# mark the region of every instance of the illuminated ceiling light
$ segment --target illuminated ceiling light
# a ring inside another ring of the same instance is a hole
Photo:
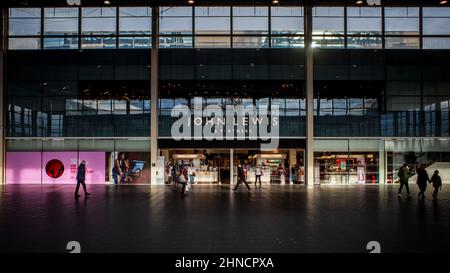
[[[272,0],[272,3],[275,4],[279,4],[279,0]]]
[[[105,0],[104,3],[106,5],[110,5],[111,3],[111,1]]]
[[[193,0],[188,0],[187,2],[190,4],[194,4],[195,1]]]
[[[357,0],[356,3],[358,5],[362,5],[364,1],[362,0]]]
[[[440,0],[440,4],[443,5],[448,3],[448,1],[446,0]]]

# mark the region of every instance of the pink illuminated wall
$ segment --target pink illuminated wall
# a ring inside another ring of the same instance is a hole
[[[6,152],[6,183],[17,183],[40,184],[41,182],[41,152]]]
[[[42,183],[47,184],[72,184],[76,183],[76,176],[78,163],[85,159],[87,163],[86,183],[105,183],[105,152],[51,152],[7,152],[6,159],[6,182],[10,184],[16,183],[27,184],[40,184],[42,179]],[[49,161],[60,163],[57,174],[53,177],[47,174],[46,166],[50,166]],[[62,171],[61,165],[64,170]]]

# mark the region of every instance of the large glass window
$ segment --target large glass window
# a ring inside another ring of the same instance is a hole
[[[347,30],[348,34],[357,35],[380,35],[382,26],[381,25],[381,8],[373,7],[351,7],[347,9]]]
[[[32,36],[41,34],[41,8],[10,8],[9,11],[9,36]]]
[[[304,40],[302,36],[304,34],[303,15],[303,7],[271,7],[271,47],[277,48],[304,47]]]
[[[267,36],[261,36],[269,34],[269,30],[268,7],[233,7],[233,34],[238,36],[233,36],[233,47],[238,48],[263,48],[269,46],[269,40]]]
[[[271,34],[284,35],[301,35],[304,33],[303,18],[303,7],[271,7]]]
[[[268,7],[233,7],[233,34],[260,35],[268,35]]]
[[[44,8],[44,35],[51,36],[61,36],[59,35],[67,36],[78,35],[78,30],[79,8]]]
[[[424,7],[423,10],[423,35],[450,35],[450,8],[446,7]]]
[[[419,27],[419,8],[413,7],[386,7],[385,10],[385,20],[386,48],[403,49],[416,49],[420,48]]]
[[[151,32],[151,7],[119,7],[119,35],[149,35]]]
[[[433,8],[431,7],[423,8],[423,36],[423,49],[450,49],[450,37],[438,37],[441,35],[445,35],[450,36],[450,8],[446,7]],[[429,34],[432,37],[425,37]]]
[[[116,7],[111,7],[103,8],[96,7],[92,8],[82,8],[82,35],[114,35],[116,32]]]
[[[382,44],[382,40],[381,36],[382,32],[381,13],[381,8],[375,7],[352,7],[347,9],[347,34],[348,32],[347,44],[348,48],[381,48]]]
[[[344,19],[344,7],[314,7],[313,10],[313,47],[336,48],[341,48],[345,46],[344,38],[336,35],[344,35],[345,28]]]
[[[161,48],[188,48],[193,46],[193,17],[192,19],[193,7],[160,7],[159,28],[160,37],[159,42]]]
[[[385,30],[386,34],[391,35],[419,35],[419,8],[409,7],[385,7]]]
[[[192,7],[160,7],[160,34],[165,35],[187,35],[192,34]]]
[[[201,35],[205,34],[209,35],[214,34],[230,34],[230,7],[195,7],[195,33],[196,35],[200,34]]]
[[[327,35],[340,34],[344,34],[344,7],[314,7],[313,10],[313,35]]]
[[[9,38],[8,43],[9,49],[39,49],[40,47],[40,38]]]

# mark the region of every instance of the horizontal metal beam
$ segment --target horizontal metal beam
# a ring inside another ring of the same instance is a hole
[[[106,6],[103,0],[19,0],[3,0],[0,4],[8,7],[31,6],[39,7],[42,6],[54,7],[61,6],[68,6],[68,2],[71,3],[81,2],[82,6]],[[110,6],[193,6],[186,0],[110,0]],[[231,5],[235,6],[262,5],[272,5],[272,0],[193,0],[195,1],[194,5],[225,6]],[[325,6],[340,6],[347,5],[356,6],[356,0],[279,0],[279,5],[302,5]],[[407,5],[414,6],[441,6],[438,0],[381,0],[382,6],[403,6]],[[367,6],[366,1],[362,6]]]

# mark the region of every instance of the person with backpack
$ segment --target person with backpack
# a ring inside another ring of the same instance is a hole
[[[430,184],[431,182],[434,188],[434,191],[432,197],[433,195],[433,200],[437,200],[438,191],[442,189],[442,181],[440,176],[438,175],[439,171],[437,170],[435,170],[433,175],[431,179],[430,180]]]

